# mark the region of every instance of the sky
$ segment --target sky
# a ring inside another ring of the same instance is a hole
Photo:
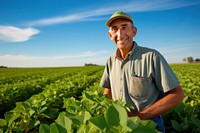
[[[106,20],[116,11],[120,10],[128,13],[132,16],[134,23],[137,28],[137,35],[133,39],[138,45],[155,49],[159,51],[164,56],[168,63],[183,63],[184,58],[191,56],[195,59],[200,57],[200,0],[114,0],[32,0],[0,0],[0,65],[11,67],[52,67],[75,66],[82,66],[86,63],[91,63],[101,65],[105,65],[108,57],[116,51],[116,46],[110,39],[108,36],[108,29],[105,25]]]

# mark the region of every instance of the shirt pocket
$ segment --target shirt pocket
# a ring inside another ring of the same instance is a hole
[[[133,75],[132,77],[131,75],[130,82],[130,87],[128,88],[129,92],[133,97],[138,98],[143,98],[147,96],[148,92],[148,84],[149,80],[147,76],[141,77],[139,77],[135,75]]]

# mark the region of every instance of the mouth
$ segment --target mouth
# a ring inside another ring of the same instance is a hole
[[[122,39],[117,39],[117,43],[126,43],[128,41],[129,37],[127,36]]]

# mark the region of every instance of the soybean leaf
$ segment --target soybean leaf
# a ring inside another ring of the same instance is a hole
[[[110,105],[106,112],[105,117],[108,124],[108,125],[113,126],[117,126],[118,125],[120,120],[119,119],[119,113],[112,104],[111,107]]]
[[[145,127],[138,127],[137,129],[133,130],[133,133],[157,133],[159,132],[151,128]]]
[[[67,132],[69,132],[73,129],[71,127],[72,123],[72,120],[66,116],[65,117],[65,113],[63,112],[61,113],[60,113],[56,121],[58,124],[67,130]]]
[[[2,119],[0,119],[0,127],[6,126],[7,123],[6,120]]]
[[[20,117],[20,114],[16,114],[11,112],[7,112],[5,115],[6,122],[7,120],[8,122],[8,126],[10,126],[14,120],[15,120]]]
[[[46,124],[41,124],[39,127],[39,133],[49,133],[49,126]]]
[[[94,117],[90,119],[90,122],[96,127],[100,130],[102,130],[106,128],[107,127],[107,123],[104,117],[102,116],[96,116],[98,117]]]
[[[105,115],[106,120],[108,124],[112,126],[116,126],[120,124],[121,125],[125,126],[127,125],[127,121],[128,117],[126,110],[124,108],[117,104],[114,104],[110,106],[109,107],[106,112]]]
[[[84,111],[82,114],[82,119],[83,123],[87,123],[85,122],[91,118],[91,117],[90,113],[88,111]]]
[[[191,120],[193,124],[200,128],[200,124],[199,126],[200,122],[200,119],[199,119],[195,117],[191,117]]]
[[[171,120],[171,121],[173,128],[180,132],[182,131],[182,125],[180,124],[175,120]]]
[[[67,133],[67,130],[63,127],[56,123],[52,123],[54,124],[51,124],[50,129],[50,133]]]
[[[183,105],[185,104],[181,103],[175,107],[176,114],[177,112],[178,114],[183,111],[185,106]]]

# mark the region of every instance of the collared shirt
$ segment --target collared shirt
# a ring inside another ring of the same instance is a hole
[[[160,92],[164,93],[180,85],[180,84],[176,76],[162,55],[156,50],[138,46],[136,42],[132,42],[135,44],[124,60],[120,58],[118,48],[115,53],[108,58],[102,78],[100,84],[102,86],[105,88],[110,88],[112,93],[113,100],[121,100],[131,105],[135,108],[134,111],[140,111],[152,104],[158,99]]]

